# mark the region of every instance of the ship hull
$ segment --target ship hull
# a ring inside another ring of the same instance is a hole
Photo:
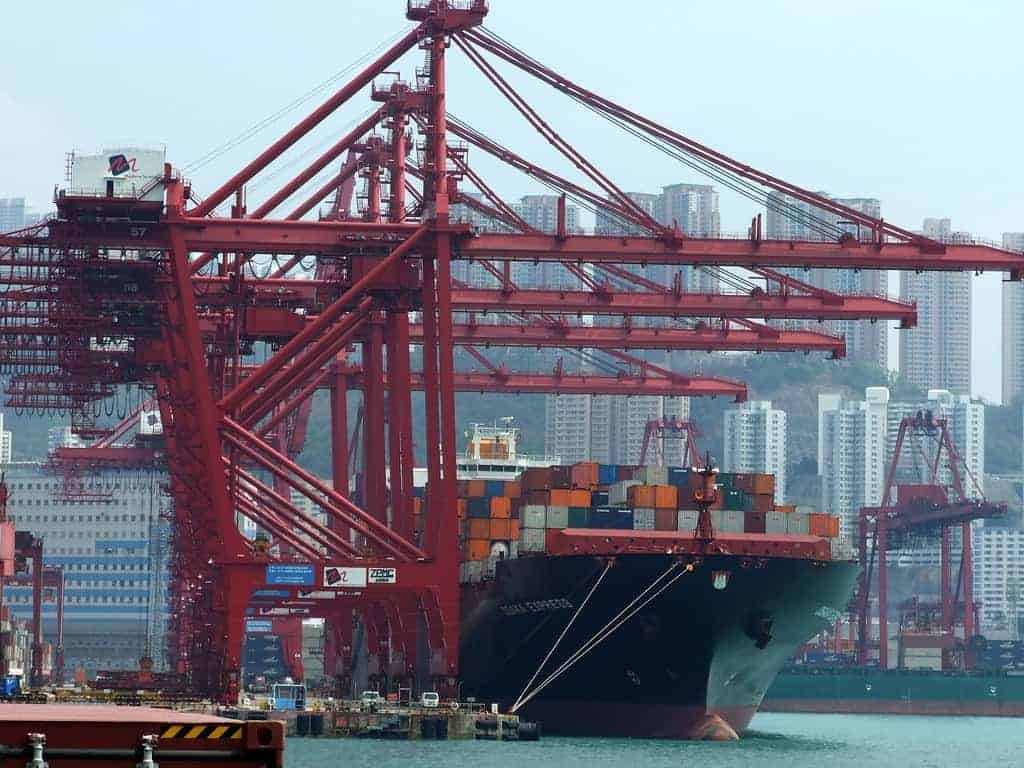
[[[540,684],[654,582],[659,587],[678,575],[671,586],[549,682],[520,708],[521,715],[541,722],[546,732],[573,735],[609,735],[655,738],[701,738],[721,720],[739,735],[747,728],[771,682],[797,647],[823,628],[847,605],[856,577],[856,566],[849,562],[825,562],[796,558],[748,558],[726,555],[707,556],[693,572],[680,575],[682,567],[668,554],[619,555],[604,575],[605,561],[590,556],[524,557],[499,563],[494,580],[465,585],[460,663],[464,695],[509,707]],[[713,584],[713,572],[726,572],[729,579],[722,590]],[[559,643],[558,638],[575,614],[572,624]],[[530,684],[549,651],[550,658]]]

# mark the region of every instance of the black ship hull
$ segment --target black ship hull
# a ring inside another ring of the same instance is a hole
[[[571,735],[611,735],[654,738],[702,738],[713,724],[725,721],[737,735],[745,730],[773,679],[798,646],[832,622],[837,611],[846,610],[858,572],[854,562],[826,562],[780,557],[760,559],[714,554],[679,579],[518,709],[523,716],[540,721],[547,732]],[[543,681],[672,566],[675,558],[667,555],[639,554],[618,556],[534,680],[528,684],[604,570],[604,561],[590,556],[524,557],[499,563],[494,581],[465,585],[460,663],[464,695],[509,707]],[[714,572],[727,572],[728,580],[721,590],[713,582]],[[681,573],[678,564],[658,585]]]

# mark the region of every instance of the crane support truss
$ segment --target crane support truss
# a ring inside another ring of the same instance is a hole
[[[410,0],[406,11],[413,28],[258,156],[203,198],[168,164],[162,178],[163,200],[58,194],[56,217],[44,225],[0,237],[0,363],[11,376],[8,403],[20,409],[69,411],[75,431],[96,441],[90,448],[53,457],[76,466],[134,466],[150,460],[165,462],[174,504],[170,657],[195,692],[234,701],[238,694],[244,616],[254,606],[287,612],[298,605],[327,620],[334,675],[345,686],[354,628],[361,628],[380,673],[410,680],[424,670],[441,690],[454,690],[458,675],[459,610],[455,392],[640,394],[745,397],[743,383],[671,371],[629,354],[630,349],[791,350],[843,355],[841,337],[762,326],[757,319],[873,319],[915,324],[916,308],[890,299],[834,295],[773,271],[773,267],[999,270],[1019,279],[1024,256],[975,243],[942,244],[862,214],[724,156],[576,85],[484,30],[485,0]],[[714,178],[781,192],[847,219],[857,230],[816,242],[767,241],[755,225],[745,239],[698,239],[655,221],[535,109],[494,66],[492,57],[513,65],[692,166],[699,163]],[[529,161],[447,113],[448,54],[458,49],[533,128],[588,179],[589,188]],[[374,110],[248,214],[245,185],[368,86]],[[471,146],[562,192],[557,227],[541,233],[524,220],[468,161]],[[512,371],[488,361],[478,349],[516,346],[572,349],[613,358],[620,372]],[[98,427],[95,410],[126,386],[141,386],[159,407],[165,442],[159,450],[128,444],[131,418],[111,430]],[[655,264],[740,268],[758,284],[746,293],[686,293],[677,279],[664,286],[631,268]],[[314,392],[329,389],[332,478],[318,478],[298,463]],[[629,236],[586,236],[568,231],[565,207],[567,197],[608,211],[628,226]],[[581,286],[566,292],[543,286],[522,291],[510,277],[513,263],[559,263]],[[301,591],[335,588],[332,577],[347,568],[368,569],[378,577],[364,589],[310,606]],[[452,264],[460,259],[482,264],[498,289],[469,288],[452,279]],[[455,202],[491,217],[508,232],[484,233],[449,219]],[[417,453],[426,457],[428,483],[421,531],[414,522],[413,463]],[[393,73],[414,48],[424,60],[411,83]],[[413,434],[412,391],[423,391],[424,428]],[[456,370],[455,347],[468,351],[484,370]],[[426,626],[428,658],[418,658],[417,626]],[[361,393],[359,417],[350,425],[349,394]],[[262,535],[243,534],[243,518],[260,526]],[[276,210],[293,197],[303,202],[282,216]],[[327,201],[330,209],[317,221],[305,217]],[[300,509],[301,498],[323,514],[317,519]],[[420,347],[420,370],[412,369],[412,345]],[[266,586],[275,586],[277,598],[257,599]],[[583,319],[599,314],[611,322],[594,326]],[[260,361],[254,351],[262,343],[270,353]],[[365,470],[351,473],[357,452]],[[357,183],[360,210],[350,210]]]

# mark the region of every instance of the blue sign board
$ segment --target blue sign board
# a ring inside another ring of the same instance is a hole
[[[254,591],[253,596],[259,598],[287,598],[293,596],[290,590],[282,590],[262,589]]]
[[[259,620],[251,619],[246,621],[245,630],[247,634],[263,634],[272,633],[273,629],[272,621],[266,620]]]
[[[266,583],[273,585],[294,585],[307,586],[315,584],[315,571],[313,565],[293,564],[271,564],[266,567]]]

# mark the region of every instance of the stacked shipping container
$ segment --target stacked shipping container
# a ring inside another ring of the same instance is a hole
[[[584,462],[573,465],[525,469],[518,481],[464,480],[459,482],[458,512],[461,524],[465,579],[492,573],[497,559],[545,551],[548,529],[605,529],[651,531],[694,531],[699,518],[695,495],[704,485],[700,473],[681,467],[633,467]],[[838,519],[829,515],[797,511],[793,506],[774,504],[775,483],[772,474],[720,473],[716,477],[717,497],[711,505],[712,524],[716,532],[779,535],[808,535],[836,539],[839,534]]]
[[[458,483],[459,497],[457,501],[463,547],[464,561],[483,561],[500,551],[511,556],[511,544],[519,539],[519,498],[521,494],[521,483],[496,480],[463,480]]]

